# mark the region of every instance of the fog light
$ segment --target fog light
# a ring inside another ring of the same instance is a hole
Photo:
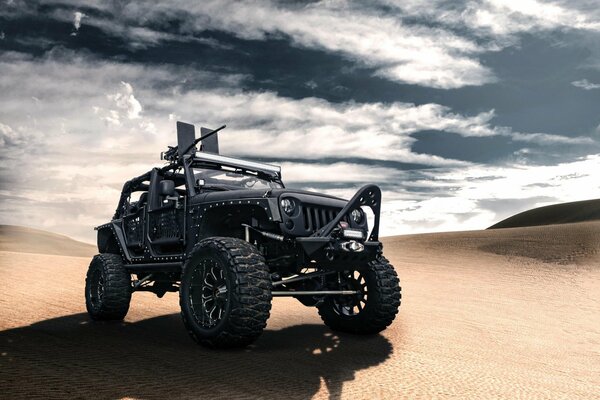
[[[353,252],[360,252],[364,251],[364,245],[361,243],[354,241],[348,241],[350,242],[345,242],[341,244],[342,249],[346,251]]]

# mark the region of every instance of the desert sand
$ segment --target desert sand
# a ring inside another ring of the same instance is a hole
[[[179,318],[177,294],[169,293],[162,300],[149,293],[134,293],[130,312],[123,323],[93,323],[86,315],[83,295],[84,277],[90,257],[23,253],[0,247],[0,398],[177,398],[216,398],[231,399],[278,398],[291,399],[508,398],[599,399],[600,370],[600,221],[550,226],[403,236],[385,239],[385,253],[398,270],[402,281],[403,301],[399,315],[391,327],[379,335],[364,337],[337,334],[324,327],[314,309],[306,308],[293,299],[276,299],[266,332],[252,347],[239,351],[214,351],[195,345],[187,335]]]

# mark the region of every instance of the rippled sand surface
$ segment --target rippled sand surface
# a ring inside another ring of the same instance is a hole
[[[340,398],[344,399],[401,398],[598,398],[600,383],[600,222],[539,227],[402,236],[385,240],[385,254],[395,265],[402,279],[403,299],[401,310],[394,324],[380,335],[365,337],[335,334],[322,325],[314,309],[306,308],[292,299],[276,299],[267,331],[255,345],[244,351],[211,351],[195,345],[188,337],[178,315],[177,294],[167,294],[162,300],[149,293],[134,293],[131,310],[124,323],[93,323],[86,316],[83,295],[84,276],[90,258],[0,251],[0,398],[246,398]]]

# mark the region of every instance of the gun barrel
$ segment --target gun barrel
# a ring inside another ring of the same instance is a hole
[[[194,142],[185,149],[186,150],[180,154],[185,154],[195,146],[201,141],[215,134],[220,131],[226,127],[226,125],[222,125],[222,126],[209,132],[206,134],[194,140]],[[169,146],[169,149],[165,152],[161,154],[162,158],[174,162],[177,160],[178,146],[173,147]]]

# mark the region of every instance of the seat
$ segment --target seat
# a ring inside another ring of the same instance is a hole
[[[140,208],[147,204],[148,197],[148,193],[147,192],[143,192],[140,197],[138,203],[138,205]]]

